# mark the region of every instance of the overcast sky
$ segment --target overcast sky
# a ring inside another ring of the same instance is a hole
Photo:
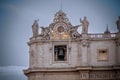
[[[29,48],[27,44],[27,43],[32,35],[32,31],[31,27],[35,19],[39,19],[39,26],[49,26],[50,23],[52,23],[54,16],[55,13],[61,9],[61,0],[0,0],[0,66],[28,66],[29,60]],[[115,33],[113,32],[117,32],[116,21],[120,15],[120,0],[62,0],[62,10],[66,13],[68,18],[72,25],[78,25],[80,24],[79,19],[85,17],[83,16],[87,16],[87,18],[90,24],[89,27],[89,33],[102,33],[105,31],[106,27],[107,23],[108,24],[110,32]],[[82,29],[79,29],[79,33],[80,31]]]

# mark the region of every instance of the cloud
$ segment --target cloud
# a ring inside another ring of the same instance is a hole
[[[1,66],[0,69],[0,75],[5,75],[18,74],[23,74],[23,70],[27,68],[26,66]]]
[[[24,69],[28,68],[24,66],[0,66],[0,80],[27,80],[27,77],[24,75],[23,70]]]

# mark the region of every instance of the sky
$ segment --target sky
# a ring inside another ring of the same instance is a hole
[[[32,29],[31,27],[34,21],[35,20],[39,19],[39,26],[43,26],[45,27],[49,26],[49,24],[53,22],[54,16],[54,14],[60,10],[61,9],[66,13],[68,18],[72,25],[79,25],[80,23],[79,19],[85,17],[86,15],[89,22],[90,23],[88,32],[91,33],[104,33],[104,31],[105,31],[107,24],[111,33],[114,33],[118,31],[116,25],[116,21],[120,15],[120,0],[62,0],[62,8],[61,5],[61,0],[0,0],[0,46],[0,69],[1,71],[1,67],[8,68],[8,66],[15,66],[19,67],[23,66],[24,67],[28,67],[29,63],[29,48],[27,44],[27,43],[32,35]],[[81,28],[80,28],[78,30],[81,34]],[[23,69],[22,67],[21,70]]]

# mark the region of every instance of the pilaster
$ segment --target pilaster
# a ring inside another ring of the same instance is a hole
[[[120,32],[118,32],[116,36],[116,50],[117,56],[116,54],[117,60],[116,59],[117,64],[115,64],[120,66]]]
[[[89,38],[87,34],[82,34],[82,42],[81,40],[82,48],[81,46],[82,50],[82,65],[80,66],[89,66],[88,63],[89,63],[88,60],[88,55],[89,53],[88,52],[89,48],[88,50],[89,46],[89,41],[88,40]]]

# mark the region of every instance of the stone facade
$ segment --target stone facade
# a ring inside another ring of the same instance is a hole
[[[82,24],[75,26],[72,25],[64,12],[60,10],[55,15],[55,17],[52,23],[47,27],[41,27],[42,31],[41,30],[41,34],[38,34],[38,24],[36,20],[35,21],[32,27],[33,31],[33,37],[31,37],[29,43],[28,41],[29,49],[29,58],[30,56],[29,64],[29,68],[23,71],[28,78],[28,80],[120,80],[120,32],[114,33],[110,33],[107,27],[105,33],[97,34],[90,34],[88,33],[88,29],[89,25],[87,23]],[[82,27],[86,26],[87,24],[87,28],[84,28],[84,32],[83,30],[81,34],[77,32],[78,27]]]

